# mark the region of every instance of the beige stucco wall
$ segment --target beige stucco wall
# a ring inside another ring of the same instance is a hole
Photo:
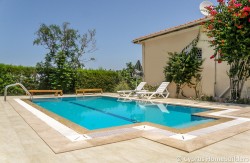
[[[144,72],[144,79],[148,84],[153,85],[159,85],[165,78],[163,71],[164,67],[168,60],[168,52],[179,52],[191,42],[197,35],[200,27],[196,26],[191,28],[172,33],[154,38],[142,42],[142,57]],[[201,33],[200,40],[197,46],[202,49],[202,56],[205,60],[203,64],[202,79],[202,93],[206,95],[213,96],[218,96],[222,94],[229,86],[229,80],[227,75],[228,65],[224,63],[219,64],[210,59],[210,56],[214,54],[213,49],[209,45],[207,41],[208,39],[205,33]],[[187,96],[195,96],[193,89],[187,87],[183,90]],[[171,83],[168,88],[170,92],[170,96],[175,97],[175,84]]]
[[[242,97],[250,98],[250,77],[245,83],[245,85],[242,92]]]

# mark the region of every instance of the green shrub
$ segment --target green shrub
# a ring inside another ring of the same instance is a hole
[[[205,101],[214,102],[216,101],[213,96],[202,95],[200,98],[201,101]]]
[[[248,98],[242,98],[237,100],[233,100],[229,98],[228,99],[227,97],[226,102],[230,103],[243,104],[248,104],[249,106],[250,102],[250,99]]]
[[[116,87],[114,89],[115,93],[116,92],[120,90],[130,90],[131,89],[127,83],[126,81],[121,81],[121,83],[120,81],[118,85],[116,85]]]
[[[156,89],[160,86],[158,85],[154,86],[147,84],[144,86],[145,91],[146,90],[151,91],[156,91]]]

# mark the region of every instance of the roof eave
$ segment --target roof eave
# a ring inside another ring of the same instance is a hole
[[[146,36],[139,38],[133,40],[132,42],[136,44],[140,44],[144,41],[154,38],[164,35],[179,31],[190,28],[201,25],[201,23],[207,21],[211,19],[211,17],[207,17],[207,18],[191,23],[190,24],[182,25],[181,26],[176,28],[177,27],[173,27],[173,29],[170,29],[162,32],[158,32],[158,33]]]

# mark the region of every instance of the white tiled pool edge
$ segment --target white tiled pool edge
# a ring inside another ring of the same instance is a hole
[[[233,118],[234,120],[227,122],[222,123],[212,126],[196,130],[185,134],[175,133],[174,133],[154,127],[146,125],[144,125],[132,127],[133,129],[142,130],[146,132],[150,132],[159,133],[163,134],[168,135],[167,137],[179,140],[185,141],[193,139],[201,135],[207,134],[233,126],[238,125],[242,123],[250,121],[250,119],[248,118],[244,118],[232,116],[224,115],[223,114],[236,111],[239,109],[226,109],[224,110],[215,112],[208,114],[211,115],[221,117]],[[91,137],[85,134],[82,135],[78,133],[59,122],[43,113],[30,105],[19,99],[13,99],[17,102],[22,106],[44,122],[51,127],[66,137],[71,141],[78,141],[92,139]],[[214,108],[216,107],[212,107],[210,108]],[[102,132],[105,133],[105,131]]]
[[[33,114],[41,120],[45,122],[48,125],[60,133],[67,138],[72,141],[76,141],[85,140],[91,139],[92,138],[87,135],[86,134],[82,135],[69,128],[61,123],[50,117],[38,110],[30,105],[19,99],[13,99],[17,102],[22,106]]]
[[[211,113],[208,114],[211,115],[220,117],[229,118],[235,119],[227,122],[226,122],[204,128],[193,131],[186,133],[193,136],[200,136],[206,134],[207,134],[220,130],[225,129],[229,127],[235,126],[246,122],[249,122],[250,120],[249,118],[243,118],[234,116],[224,115],[222,115],[228,113],[240,110],[238,109],[226,109],[224,110]],[[211,108],[219,108],[217,107],[208,107]]]
[[[160,133],[164,133],[164,131],[166,135],[169,135],[167,137],[184,141],[190,140],[202,135],[207,134],[220,130],[247,122],[249,122],[250,120],[249,118],[243,118],[234,116],[224,115],[222,115],[228,113],[240,110],[238,109],[225,109],[225,110],[214,112],[208,114],[211,115],[221,117],[231,118],[234,119],[234,120],[222,123],[212,126],[207,127],[189,132],[185,134],[175,133],[169,134],[169,132],[167,131],[153,127],[145,125],[143,126],[133,127],[139,129],[139,130],[150,131],[154,130],[154,132]],[[213,108],[219,108],[217,107],[210,107]]]

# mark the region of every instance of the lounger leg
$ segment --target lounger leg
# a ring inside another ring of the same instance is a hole
[[[169,92],[167,92],[167,94],[165,98],[168,98],[169,94]]]
[[[160,95],[164,98],[166,97],[162,94],[158,94]]]
[[[126,96],[124,97],[130,97],[133,92],[131,92]]]
[[[155,95],[157,94],[155,93],[154,93],[147,98],[150,99]]]
[[[144,95],[142,94],[137,94],[138,98],[143,98]]]

